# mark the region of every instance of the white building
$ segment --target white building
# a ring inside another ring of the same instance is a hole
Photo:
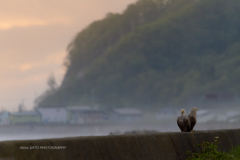
[[[42,118],[42,122],[47,123],[66,123],[67,121],[67,112],[66,108],[60,108],[55,107],[51,108],[37,108],[36,110],[41,114]]]
[[[113,111],[111,115],[110,119],[115,122],[138,122],[142,121],[143,116],[143,112],[141,110],[134,108],[120,108],[116,109],[113,109]]]
[[[156,119],[166,119],[173,118],[175,119],[179,114],[180,116],[180,111],[182,110],[179,110],[171,108],[161,108],[163,109],[159,109],[159,110],[156,114]]]
[[[10,125],[10,113],[6,111],[2,111],[1,113],[0,111],[0,124],[3,125]]]
[[[96,108],[92,108],[88,106],[69,106],[68,108],[67,106],[68,116],[68,122],[71,123],[86,124],[90,124],[102,122],[103,120],[104,114],[103,116],[103,111],[100,110]]]
[[[234,119],[238,119],[237,118],[240,114],[240,112],[238,111],[229,111],[225,112],[225,111],[220,112],[222,111],[208,110],[200,110],[198,111],[197,112],[197,122],[200,123],[213,122],[232,122],[237,121]]]

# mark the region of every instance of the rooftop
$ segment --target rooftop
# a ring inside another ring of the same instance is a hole
[[[142,111],[138,109],[132,108],[118,108],[120,109],[115,109],[113,110],[119,114],[142,114]]]
[[[32,115],[30,116],[34,115],[39,115],[39,113],[35,112],[29,112],[23,111],[25,112],[19,112],[11,113],[11,115],[20,116]]]

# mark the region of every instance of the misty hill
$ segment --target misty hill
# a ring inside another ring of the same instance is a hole
[[[138,0],[138,2],[129,6],[122,14],[115,14],[109,13],[104,19],[94,22],[82,31],[77,34],[75,38],[68,47],[68,56],[66,62],[67,71],[62,84],[59,88],[49,90],[37,99],[37,106],[42,107],[74,105],[99,105],[107,107],[143,107],[167,105],[171,104],[176,105],[184,104],[190,98],[196,98],[208,93],[240,93],[240,0],[197,0]]]

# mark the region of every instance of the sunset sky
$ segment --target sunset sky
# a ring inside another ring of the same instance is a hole
[[[0,74],[0,110],[17,111],[19,105],[24,99],[25,109],[28,110],[32,108],[34,99],[47,89],[47,78],[53,73],[59,86],[65,72],[63,64],[65,58],[67,54],[66,49],[68,44],[73,40],[74,36],[84,28],[88,26],[92,22],[104,18],[106,14],[110,12],[115,13],[120,13],[131,3],[137,2],[134,0],[0,0]]]

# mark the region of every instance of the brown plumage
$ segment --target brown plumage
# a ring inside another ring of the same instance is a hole
[[[199,109],[195,107],[194,106],[191,110],[191,112],[188,116],[188,117],[190,121],[190,131],[192,131],[197,122],[197,116],[196,111]]]
[[[182,133],[183,132],[190,132],[190,121],[187,115],[186,116],[186,112],[185,109],[183,109],[181,110],[181,114],[182,115],[178,116],[177,121],[177,123]]]

